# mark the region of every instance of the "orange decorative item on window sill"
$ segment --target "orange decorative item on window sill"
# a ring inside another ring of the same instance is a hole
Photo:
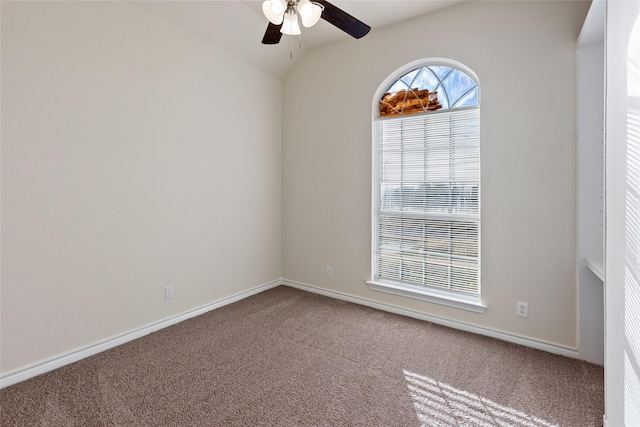
[[[442,107],[438,100],[438,92],[431,92],[427,89],[420,90],[418,89],[413,89],[409,90],[403,90],[393,93],[385,93],[380,102],[380,117],[411,114],[441,109]]]

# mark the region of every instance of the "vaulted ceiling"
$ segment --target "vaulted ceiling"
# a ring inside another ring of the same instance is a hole
[[[279,45],[262,45],[261,41],[268,23],[261,10],[262,0],[234,0],[185,1],[176,0],[172,1],[134,1],[133,4],[150,12],[164,20],[200,37],[208,42],[249,63],[280,78],[284,77],[293,64],[309,50],[330,43],[342,40],[357,41],[327,22],[322,20],[312,28],[303,28],[300,49],[297,37],[284,36]],[[359,19],[372,27],[372,31],[443,8],[466,0],[332,0],[331,3]]]

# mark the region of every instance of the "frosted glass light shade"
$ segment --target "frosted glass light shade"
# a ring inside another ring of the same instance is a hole
[[[306,27],[311,27],[317,23],[321,16],[322,11],[322,7],[316,3],[314,3],[309,0],[300,0],[297,7],[299,13],[303,24]]]
[[[265,16],[269,21],[275,25],[280,25],[283,21],[284,13],[286,9],[286,2],[283,0],[265,0],[262,5],[262,9]]]
[[[281,28],[281,33],[288,35],[297,35],[301,34],[301,30],[298,23],[297,15],[295,13],[287,12],[284,15],[284,19],[283,24]]]

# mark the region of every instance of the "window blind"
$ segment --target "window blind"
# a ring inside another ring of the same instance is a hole
[[[480,269],[479,245],[480,237],[480,109],[474,107],[376,120],[376,158],[377,168],[374,231],[374,257],[375,279],[442,289],[476,295],[480,293],[479,273]]]

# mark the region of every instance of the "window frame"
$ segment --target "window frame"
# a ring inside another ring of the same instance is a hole
[[[421,115],[437,114],[441,111],[453,111],[473,108],[480,111],[481,103],[481,93],[479,79],[473,71],[464,65],[456,61],[443,58],[428,58],[414,61],[405,65],[389,75],[380,85],[375,93],[372,105],[372,178],[371,223],[371,272],[370,279],[365,282],[371,290],[393,294],[447,306],[479,313],[484,313],[488,307],[482,302],[481,281],[481,205],[480,201],[481,185],[479,177],[478,194],[478,295],[457,292],[454,290],[440,289],[436,287],[416,285],[387,279],[377,279],[378,261],[376,253],[378,244],[377,230],[378,200],[380,179],[378,136],[378,122],[382,120],[398,119],[398,116],[386,118],[380,116],[380,99],[392,85],[402,77],[412,71],[423,67],[434,66],[445,66],[454,68],[464,73],[477,84],[477,106],[449,108],[432,112],[410,114],[405,117]]]

